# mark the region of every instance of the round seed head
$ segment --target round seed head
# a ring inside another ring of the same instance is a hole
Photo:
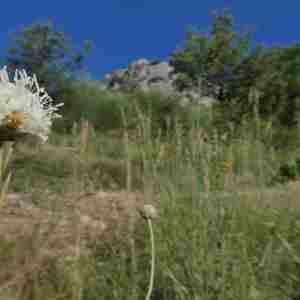
[[[142,207],[141,212],[142,216],[147,219],[154,219],[158,217],[158,213],[156,208],[152,205],[150,204],[146,204]]]

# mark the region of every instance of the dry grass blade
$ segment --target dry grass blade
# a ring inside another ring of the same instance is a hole
[[[9,173],[6,178],[2,184],[0,194],[0,206],[2,206],[5,200],[5,199],[8,189],[9,184],[11,180],[11,173]]]
[[[293,259],[295,263],[300,264],[300,257],[297,255],[296,255],[295,251],[290,243],[284,238],[279,234],[277,234],[277,237],[280,241],[284,247],[286,249]]]
[[[9,162],[11,158],[13,150],[12,145],[12,143],[4,143],[0,150],[0,178],[1,182],[0,195],[0,205],[3,205],[8,188],[11,179],[11,175],[10,171],[9,174],[7,171]]]
[[[89,123],[88,121],[84,121],[81,123],[80,132],[80,153],[85,153],[87,149],[88,140],[89,132]]]

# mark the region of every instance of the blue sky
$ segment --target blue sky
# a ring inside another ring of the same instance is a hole
[[[8,44],[8,34],[24,26],[40,20],[51,19],[59,30],[63,30],[72,40],[75,45],[79,45],[86,39],[93,40],[94,48],[87,61],[89,71],[96,80],[113,69],[124,67],[132,60],[143,57],[151,59],[166,59],[174,49],[182,44],[186,27],[192,25],[204,31],[208,31],[211,20],[211,11],[217,9],[230,8],[235,18],[235,22],[238,28],[248,26],[254,30],[254,42],[261,42],[267,46],[278,45],[287,45],[300,40],[300,33],[299,29],[300,21],[300,0],[275,1],[265,0],[167,0],[53,0],[16,0],[14,1],[5,1],[1,6],[0,31],[0,54],[4,54]]]

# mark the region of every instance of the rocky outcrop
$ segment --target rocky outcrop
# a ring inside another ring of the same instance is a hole
[[[103,88],[114,90],[131,90],[137,88],[147,91],[152,90],[157,90],[167,97],[175,96],[180,98],[183,104],[191,103],[197,103],[209,105],[216,102],[212,92],[205,88],[199,82],[199,85],[187,88],[181,91],[179,91],[175,84],[178,75],[170,64],[165,61],[150,61],[146,59],[140,59],[130,64],[127,68],[114,71],[106,75],[102,83]]]

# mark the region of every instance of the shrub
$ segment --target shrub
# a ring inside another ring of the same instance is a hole
[[[141,119],[149,121],[151,132],[156,133],[159,131],[163,131],[175,125],[175,121],[188,121],[192,111],[189,109],[184,109],[180,104],[179,99],[175,98],[166,97],[157,91],[145,91],[137,90],[125,93],[102,90],[97,82],[87,81],[78,81],[72,83],[66,90],[62,100],[65,104],[63,108],[64,119],[56,122],[55,126],[58,131],[70,131],[74,123],[84,119],[90,121],[93,125],[95,129],[104,132],[111,130],[120,130],[125,128],[132,129],[136,129],[141,123]]]
[[[126,109],[129,104],[128,97],[124,95],[101,90],[99,86],[96,82],[83,81],[79,81],[73,83],[65,93],[62,100],[65,102],[64,111],[64,120],[62,120],[57,124],[56,128],[60,128],[70,130],[74,122],[77,122],[83,119],[90,121],[96,129],[103,131],[114,129],[118,129],[123,127],[123,123],[121,111]]]
[[[166,130],[170,127],[174,126],[174,121],[180,119],[184,114],[184,110],[180,104],[179,99],[164,96],[157,91],[151,91],[145,92],[140,90],[136,90],[129,94],[131,104],[130,105],[130,112],[129,116],[135,120],[133,125],[137,126],[139,122],[141,117],[149,120],[151,124],[151,129],[155,132],[158,130]]]

